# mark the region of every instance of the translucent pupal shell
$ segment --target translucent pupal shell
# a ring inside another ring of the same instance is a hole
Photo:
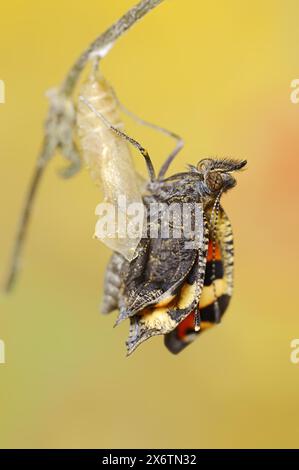
[[[132,223],[132,216],[139,206],[139,220],[142,215],[143,207],[140,178],[135,169],[128,142],[114,132],[83,102],[79,100],[77,118],[78,134],[84,159],[89,169],[92,179],[102,188],[105,206],[100,203],[95,212],[101,216],[96,226],[95,237],[100,239],[110,248],[122,254],[130,262],[134,257],[136,248],[141,238],[142,228],[139,223]],[[102,75],[93,73],[82,85],[79,94],[85,98],[112,125],[123,132],[125,126],[121,120],[118,103],[113,90]],[[106,210],[110,213],[110,217],[104,225],[103,214]],[[127,212],[127,207],[131,207],[131,217]],[[130,206],[137,203],[138,206]]]

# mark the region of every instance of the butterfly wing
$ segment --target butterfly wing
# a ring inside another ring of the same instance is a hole
[[[148,307],[166,305],[175,298],[182,284],[192,269],[198,255],[198,249],[202,247],[203,231],[203,210],[202,205],[197,203],[190,205],[190,212],[187,219],[193,221],[187,229],[183,219],[184,209],[183,202],[176,205],[177,212],[173,212],[170,220],[169,215],[173,208],[171,204],[163,206],[157,217],[156,222],[149,218],[147,226],[149,237],[142,240],[138,248],[138,256],[129,265],[128,272],[123,284],[120,300],[120,313],[118,322],[133,316]],[[158,228],[157,235],[153,237],[151,232],[154,222]],[[172,236],[165,236],[164,227],[171,227]],[[190,227],[197,227],[193,231]]]
[[[211,236],[209,242],[206,267],[203,287],[199,303],[200,325],[200,331],[195,331],[196,314],[195,310],[183,319],[174,330],[167,334],[164,339],[166,347],[174,354],[178,353],[194,340],[199,334],[218,323],[217,318],[217,309],[219,309],[220,319],[225,313],[232,295],[233,289],[234,254],[233,243],[233,236],[231,224],[224,210],[220,207],[219,221],[217,225],[217,235],[215,251],[213,249],[213,242]]]
[[[201,246],[193,255],[194,257],[191,267],[184,278],[181,277],[178,288],[172,297],[164,298],[157,303],[142,310],[130,318],[131,323],[129,337],[127,343],[128,354],[130,354],[143,342],[149,338],[156,335],[167,334],[175,329],[182,320],[191,313],[198,303],[203,285],[208,242],[208,228],[206,222],[204,222],[203,234]]]
[[[168,303],[176,293],[177,289],[188,274],[194,264],[196,256],[196,250],[185,249],[183,240],[167,239],[169,240],[158,239],[156,240],[150,240],[145,247],[145,251],[134,260],[130,265],[129,272],[124,284],[123,289],[124,294],[122,304],[126,317],[132,316],[148,306],[159,303]]]

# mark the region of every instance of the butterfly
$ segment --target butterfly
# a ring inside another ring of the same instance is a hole
[[[157,223],[161,226],[164,212],[174,203],[182,207],[186,204],[199,205],[202,211],[202,218],[192,234],[194,239],[199,232],[198,242],[193,247],[187,246],[193,241],[192,236],[178,238],[168,237],[152,238],[148,236],[141,239],[136,250],[136,257],[129,262],[118,252],[112,256],[106,271],[102,311],[107,314],[118,308],[119,314],[116,324],[129,319],[130,325],[129,337],[126,344],[128,354],[132,353],[141,343],[155,335],[164,335],[165,346],[174,354],[178,353],[194,340],[199,334],[220,321],[228,306],[233,290],[233,274],[234,264],[233,235],[230,221],[220,203],[221,195],[235,186],[236,181],[232,173],[244,167],[247,162],[228,159],[205,159],[200,161],[196,167],[190,166],[188,172],[178,174],[168,178],[161,178],[148,184],[148,195],[143,198],[144,203],[147,208],[158,201],[164,205]],[[148,220],[147,224],[148,234],[154,221]]]
[[[129,335],[127,342],[127,353],[131,354],[141,343],[156,335],[163,335],[165,346],[174,354],[179,353],[201,333],[219,322],[227,308],[233,292],[233,280],[234,260],[232,228],[229,219],[220,203],[222,195],[237,185],[233,173],[245,167],[246,160],[207,158],[200,160],[196,166],[189,165],[187,171],[165,177],[168,168],[182,147],[182,139],[176,134],[137,118],[141,124],[146,124],[177,139],[176,147],[163,164],[157,176],[149,153],[139,142],[126,134],[120,116],[121,105],[114,91],[102,75],[93,72],[86,83],[82,85],[78,110],[79,136],[84,157],[96,182],[102,186],[105,202],[109,201],[112,212],[118,208],[118,196],[126,197],[130,204],[141,204],[143,212],[142,229],[134,236],[119,236],[122,230],[119,222],[113,236],[100,233],[101,221],[97,224],[96,235],[114,251],[106,269],[102,313],[107,314],[115,310],[119,311],[116,325],[126,320],[130,322]],[[135,169],[128,145],[133,144],[145,159],[149,180],[145,183]],[[128,222],[127,214],[121,221]]]

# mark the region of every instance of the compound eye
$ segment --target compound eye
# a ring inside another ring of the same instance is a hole
[[[209,188],[212,192],[218,191],[222,188],[223,184],[223,179],[221,173],[219,172],[213,171],[215,172],[209,172],[206,177],[206,183]]]

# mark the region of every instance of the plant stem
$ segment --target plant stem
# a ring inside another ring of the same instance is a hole
[[[102,34],[92,42],[88,48],[81,54],[69,71],[61,85],[57,90],[58,101],[50,103],[50,107],[46,121],[44,141],[29,186],[21,214],[17,232],[15,239],[10,263],[6,279],[4,283],[4,290],[7,292],[11,291],[15,283],[19,269],[22,253],[24,246],[32,213],[33,204],[45,170],[49,161],[55,153],[57,148],[64,149],[63,141],[59,140],[64,133],[61,133],[61,126],[72,132],[72,122],[69,116],[70,98],[85,66],[94,52],[99,61],[105,55],[102,51],[108,46],[112,44],[140,19],[150,11],[165,0],[142,0],[125,14]],[[51,124],[49,127],[47,123]]]
[[[28,187],[28,191],[25,200],[21,213],[18,227],[14,242],[13,250],[10,264],[6,279],[4,286],[4,290],[8,292],[13,288],[20,265],[22,251],[28,230],[32,210],[32,206],[39,186],[46,167],[46,157],[49,157],[49,153],[48,148],[49,144],[46,137],[43,142],[41,150]]]
[[[71,68],[64,81],[61,87],[61,92],[65,93],[68,97],[72,93],[80,75],[84,67],[88,61],[92,53],[98,50],[100,50],[113,43],[140,19],[150,11],[165,0],[143,0],[131,9],[96,39],[92,42],[88,48],[84,51]]]

